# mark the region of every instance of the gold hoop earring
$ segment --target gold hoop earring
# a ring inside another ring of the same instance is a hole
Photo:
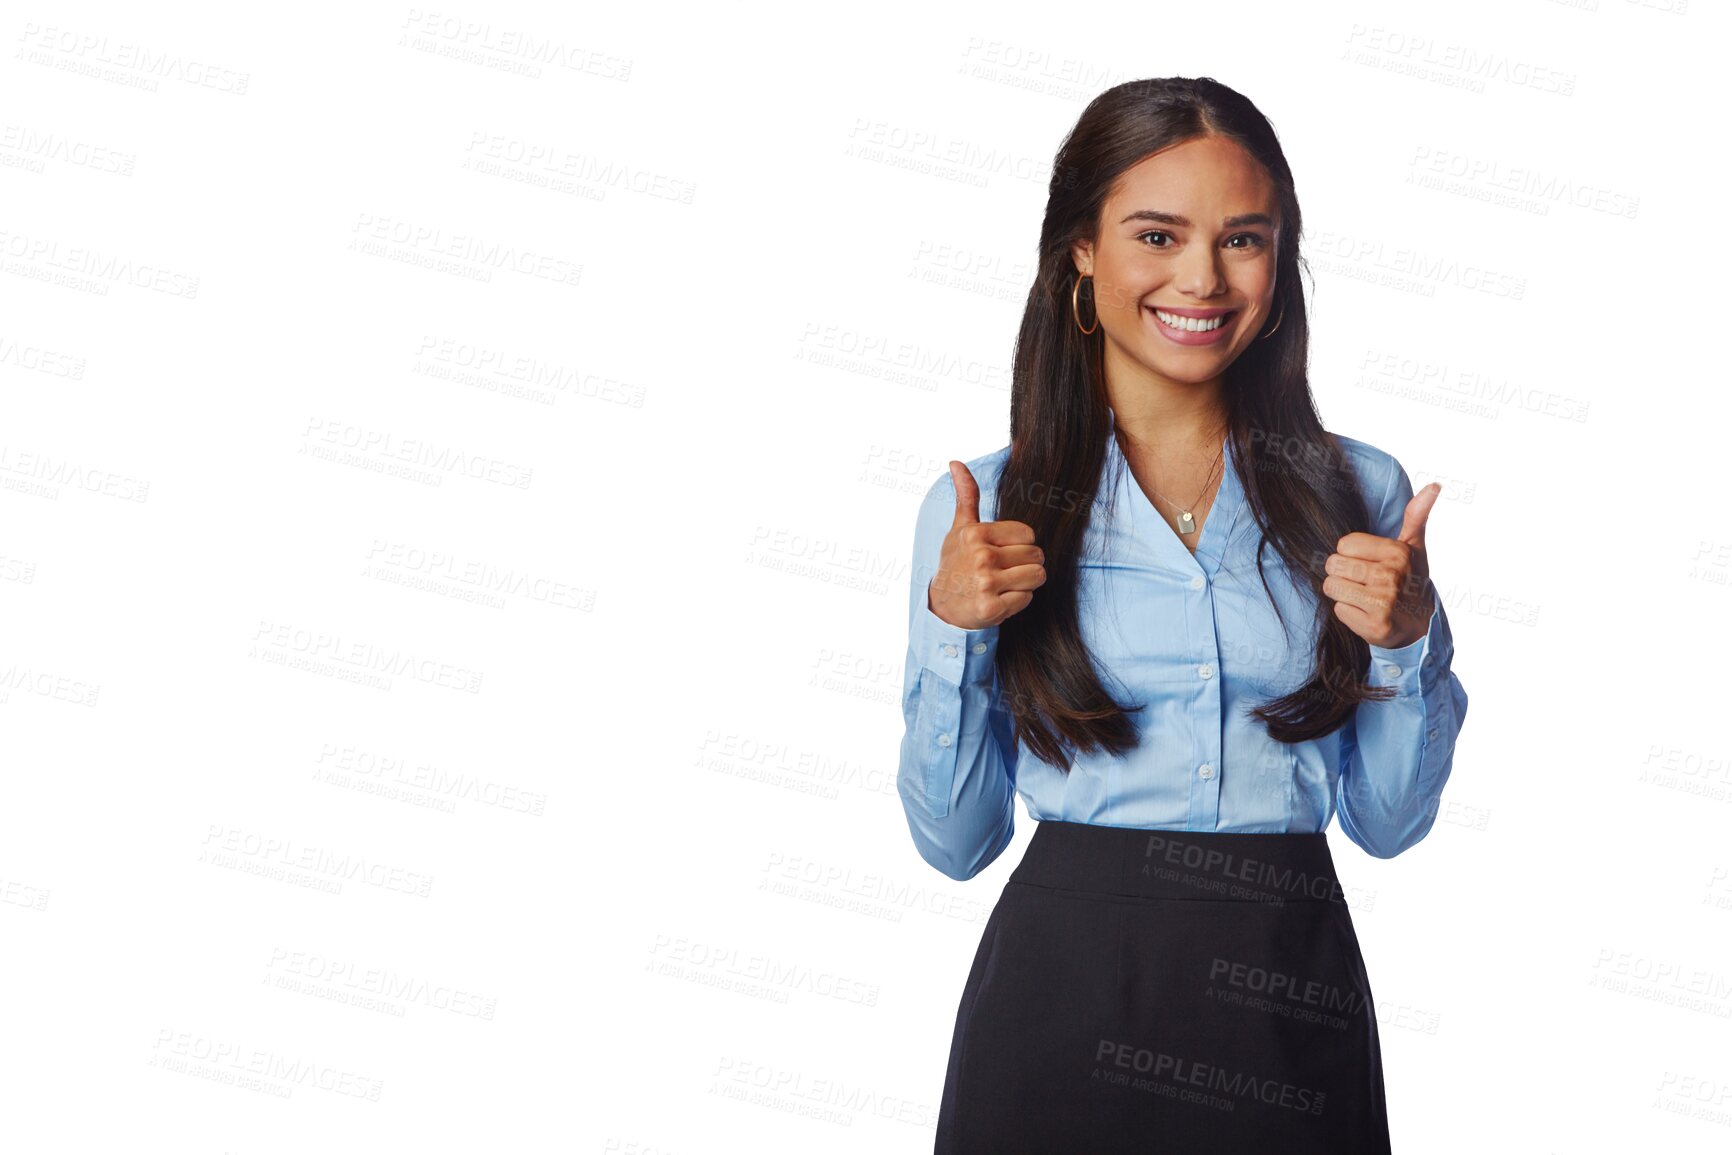
[[[1266,333],[1260,335],[1258,339],[1265,339],[1270,336],[1277,330],[1284,319],[1284,303],[1278,312],[1277,325]]]
[[[1073,318],[1078,328],[1084,335],[1089,335],[1095,332],[1099,327],[1098,308],[1095,312],[1095,319],[1093,327],[1085,328],[1081,322],[1078,303],[1078,296],[1081,284],[1085,280],[1089,280],[1091,284],[1091,304],[1093,295],[1092,275],[1079,275],[1073,286],[1072,298]]]

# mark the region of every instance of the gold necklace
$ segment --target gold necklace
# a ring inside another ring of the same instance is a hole
[[[1193,509],[1181,508],[1177,530],[1181,535],[1195,533],[1197,529]],[[1203,490],[1191,504],[1194,507],[1208,491],[1215,480],[1215,471],[1222,461],[1224,449],[1218,452],[1215,462],[1211,466],[1211,471]],[[1150,488],[1154,495],[1171,506],[1175,504],[1155,490],[1151,483]]]

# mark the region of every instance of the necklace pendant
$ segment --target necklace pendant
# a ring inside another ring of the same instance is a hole
[[[1181,512],[1179,519],[1179,532],[1186,534],[1195,532],[1196,527],[1194,517],[1191,511],[1186,510]]]

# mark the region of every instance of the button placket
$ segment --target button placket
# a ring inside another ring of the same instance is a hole
[[[1218,828],[1220,795],[1221,728],[1223,689],[1219,675],[1219,641],[1216,629],[1212,591],[1207,577],[1194,574],[1183,583],[1198,594],[1185,598],[1191,622],[1190,635],[1198,640],[1199,650],[1193,671],[1198,683],[1199,704],[1197,729],[1192,736],[1193,761],[1189,769],[1191,805],[1188,825],[1193,830],[1212,830]],[[1213,559],[1204,557],[1197,560],[1212,569]]]

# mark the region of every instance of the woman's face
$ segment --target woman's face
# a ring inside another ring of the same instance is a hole
[[[1079,272],[1094,276],[1094,301],[1108,347],[1108,363],[1125,358],[1175,382],[1198,383],[1216,378],[1269,326],[1276,272],[1276,197],[1274,184],[1262,166],[1237,144],[1221,137],[1203,137],[1158,152],[1124,172],[1102,209],[1097,247],[1081,241],[1072,251]]]

